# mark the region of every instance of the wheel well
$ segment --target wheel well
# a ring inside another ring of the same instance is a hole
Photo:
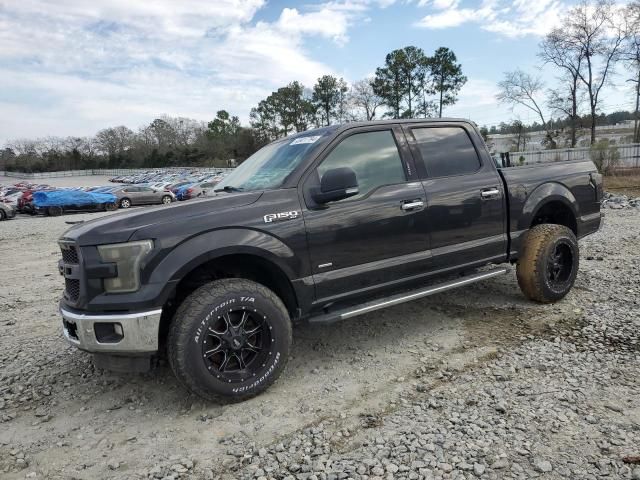
[[[571,229],[577,236],[577,223],[576,218],[572,210],[565,204],[559,201],[552,201],[542,206],[535,215],[530,226],[531,227],[537,225],[546,223],[563,225]]]
[[[160,330],[161,338],[165,335],[168,330],[169,325],[177,308],[188,295],[201,286],[214,280],[228,278],[242,278],[254,281],[265,286],[274,292],[283,302],[291,317],[295,316],[298,307],[297,298],[292,285],[285,273],[275,264],[259,256],[248,254],[234,254],[216,258],[198,266],[182,278],[176,288],[175,294],[163,308]]]

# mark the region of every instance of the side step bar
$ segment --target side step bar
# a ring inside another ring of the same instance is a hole
[[[453,289],[508,273],[511,269],[507,267],[499,267],[493,269],[465,276],[454,280],[409,292],[398,294],[387,298],[348,307],[344,309],[319,315],[309,319],[309,323],[332,323],[337,321],[344,320],[374,311],[432,295],[441,292]]]

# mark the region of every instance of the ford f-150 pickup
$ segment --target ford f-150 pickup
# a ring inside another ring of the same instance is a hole
[[[59,240],[62,256],[58,267],[66,282],[60,305],[64,335],[71,344],[94,354],[98,367],[137,370],[150,367],[152,355],[165,351],[174,373],[182,384],[203,398],[241,400],[260,393],[273,383],[286,365],[292,340],[292,324],[299,322],[335,322],[509,272],[509,264],[516,264],[517,281],[524,295],[537,302],[557,302],[571,290],[579,268],[578,239],[597,231],[601,223],[602,178],[590,160],[506,168],[496,166],[474,124],[460,119],[423,119],[353,123],[307,131],[274,141],[246,160],[218,185],[212,197],[173,206],[113,214],[72,226]]]

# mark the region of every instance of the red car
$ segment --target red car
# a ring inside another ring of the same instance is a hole
[[[47,185],[38,185],[33,188],[24,191],[22,197],[18,199],[17,208],[20,213],[24,213],[35,214],[36,212],[32,202],[33,202],[33,193],[37,191],[44,191],[53,190],[53,188]]]

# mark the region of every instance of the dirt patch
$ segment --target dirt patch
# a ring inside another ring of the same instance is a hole
[[[613,193],[627,195],[631,197],[640,197],[640,176],[636,175],[631,175],[627,176],[608,176],[604,177],[604,189]]]

